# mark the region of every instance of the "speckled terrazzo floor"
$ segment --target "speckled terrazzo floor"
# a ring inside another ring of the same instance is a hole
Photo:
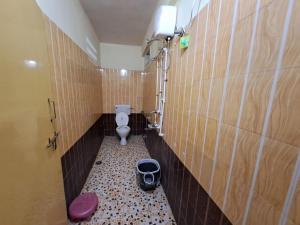
[[[94,164],[84,187],[81,193],[90,192],[96,192],[99,199],[100,203],[96,212],[89,222],[74,223],[69,222],[70,225],[147,225],[159,225],[157,224],[171,225],[176,224],[164,192],[160,185],[153,193],[147,193],[141,190],[136,183],[135,166],[137,161],[144,158],[150,158],[148,151],[141,136],[130,136],[127,146],[119,146],[119,140],[115,137],[108,137],[107,135],[104,139],[97,157],[96,162],[101,161],[101,165]]]

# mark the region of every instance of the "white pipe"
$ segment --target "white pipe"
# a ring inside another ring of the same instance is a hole
[[[158,91],[158,82],[159,74],[158,76],[159,72],[159,62],[158,61],[156,62],[157,66],[156,64],[157,69],[156,74],[156,91],[155,92],[156,96],[155,111],[157,111],[158,103],[159,99],[158,101],[158,93],[157,95]]]
[[[156,119],[157,121],[157,115],[159,100],[158,91],[158,87],[159,71],[159,63],[157,59],[156,62],[156,83],[155,98],[155,104],[154,119],[153,123],[155,124],[157,123]]]
[[[168,48],[164,48],[163,50],[164,54],[164,66],[162,66],[162,71],[164,75],[163,80],[163,89],[161,97],[161,105],[160,122],[159,131],[159,135],[162,136],[164,135],[162,131],[163,127],[164,110],[166,99],[166,87],[167,79],[168,55]]]
[[[163,57],[160,57],[160,66],[161,70],[160,68],[159,81],[159,104],[158,113],[161,113],[162,108],[160,107],[162,107],[161,103],[162,93],[163,92],[162,87],[163,89],[162,83],[163,67]]]

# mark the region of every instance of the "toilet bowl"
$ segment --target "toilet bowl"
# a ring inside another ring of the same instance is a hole
[[[115,118],[117,125],[116,131],[118,135],[119,135],[121,139],[120,144],[122,145],[126,145],[127,143],[126,139],[131,130],[129,126],[128,126],[130,110],[130,105],[116,105],[116,118]]]
[[[116,130],[121,139],[120,143],[121,145],[125,145],[127,144],[127,140],[126,139],[128,135],[130,132],[130,127],[126,126],[120,126],[122,127],[117,127]]]

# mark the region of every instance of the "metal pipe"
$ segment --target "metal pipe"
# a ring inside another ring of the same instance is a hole
[[[162,131],[163,131],[163,127],[164,111],[166,100],[166,85],[167,81],[168,63],[168,48],[163,48],[164,56],[163,54],[164,60],[164,66],[162,66],[162,71],[164,75],[163,78],[163,90],[161,100],[161,105],[160,122],[159,135],[162,136],[164,135]]]

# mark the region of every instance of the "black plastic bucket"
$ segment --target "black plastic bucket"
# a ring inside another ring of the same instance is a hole
[[[137,171],[137,180],[138,184],[144,191],[148,191],[153,190],[160,184],[161,173],[159,164],[156,160],[152,159],[142,159],[137,162],[137,167],[136,165]]]

